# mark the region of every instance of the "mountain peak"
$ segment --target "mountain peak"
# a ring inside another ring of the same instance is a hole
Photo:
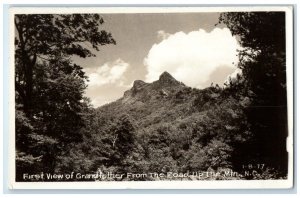
[[[165,71],[160,75],[159,80],[163,80],[168,79],[175,80],[173,76],[169,73],[166,71]]]
[[[167,72],[163,72],[160,76],[158,80],[151,83],[147,83],[141,80],[135,80],[131,89],[124,92],[123,103],[131,103],[135,101],[142,101],[149,100],[154,97],[159,97],[163,92],[163,95],[167,95],[170,90],[180,89],[185,86],[184,84],[178,81]]]
[[[178,85],[181,83],[179,82],[169,73],[165,71],[166,72],[163,72],[160,76],[158,81],[160,84],[167,85]]]
[[[140,80],[135,80],[133,84],[133,87],[138,88],[139,88],[146,84],[144,81]]]

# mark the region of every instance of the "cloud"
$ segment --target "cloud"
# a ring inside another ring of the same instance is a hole
[[[157,33],[157,36],[158,38],[163,40],[168,38],[171,34],[167,33],[163,30],[159,30]]]
[[[84,70],[89,79],[88,83],[87,81],[88,86],[85,92],[85,96],[91,98],[91,103],[94,107],[98,107],[120,98],[125,90],[128,89],[127,80],[126,73],[130,65],[121,59],[120,58],[111,62],[107,62],[100,66],[93,68],[85,68]]]
[[[187,33],[182,32],[178,32],[174,34],[168,34],[163,31],[158,31],[158,36],[164,39],[159,43],[153,45],[144,61],[147,69],[146,81],[150,82],[158,79],[159,76],[162,72],[167,71],[173,75],[178,80],[189,86],[201,88],[209,85],[214,80],[210,78],[216,70],[222,67],[228,67],[232,70],[226,70],[230,73],[223,74],[224,78],[234,72],[235,68],[234,63],[237,63],[238,59],[236,50],[240,48],[236,39],[231,34],[230,30],[227,28],[219,29],[221,28],[216,28],[210,32],[206,32],[205,30],[201,29]]]
[[[238,74],[242,74],[242,70],[238,68],[236,68],[233,73],[232,73],[226,77],[225,83],[228,84],[229,84],[230,80],[230,79],[234,81],[234,78],[235,80]]]
[[[111,101],[109,101],[102,97],[95,97],[95,98],[91,100],[91,104],[95,107],[96,107],[96,108],[109,103]]]
[[[123,74],[125,73],[129,66],[129,64],[125,62],[121,59],[118,59],[113,62],[108,62],[97,68],[93,70],[90,69],[86,71],[88,75],[89,79],[88,85],[91,86],[101,86],[106,84],[110,84],[117,83],[120,85],[124,84],[123,79]]]

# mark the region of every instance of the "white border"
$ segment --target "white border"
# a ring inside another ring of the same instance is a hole
[[[131,13],[181,13],[186,12],[190,13],[207,12],[233,12],[240,11],[238,12],[249,11],[279,11],[292,12],[292,6],[253,6],[249,7],[245,6],[229,7],[224,7],[220,6],[210,7],[205,6],[201,7],[190,7],[186,6],[170,7],[147,7],[147,5],[143,6],[136,7],[78,7],[67,6],[61,7],[10,7],[10,13],[17,14],[59,14],[63,13],[67,14],[76,13],[98,13],[100,12],[104,14],[106,13],[108,14]]]
[[[242,6],[234,7],[222,7],[217,7],[101,7],[97,8],[61,7],[13,7],[9,9],[10,28],[9,51],[9,61],[10,65],[9,74],[9,132],[9,168],[9,188],[12,189],[283,189],[293,187],[293,8],[290,6],[256,6],[246,7]],[[289,153],[288,180],[253,180],[249,181],[245,180],[215,181],[143,181],[101,182],[15,182],[15,107],[14,66],[14,35],[14,14],[36,14],[73,13],[154,13],[205,12],[232,12],[236,11],[286,11],[286,46],[287,82],[288,104],[288,126],[289,134],[287,140],[287,149]]]
[[[288,180],[216,180],[214,181],[122,181],[100,182],[15,182],[9,187],[12,189],[284,189],[292,187]]]

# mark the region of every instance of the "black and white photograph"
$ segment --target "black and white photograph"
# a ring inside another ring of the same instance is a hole
[[[293,85],[292,7],[279,7],[199,8],[147,8],[41,9],[20,8],[11,10],[11,60],[12,110],[10,137],[11,153],[10,177],[13,188],[23,185],[30,188],[55,185],[68,188],[84,186],[88,188],[105,188],[110,185],[114,188],[125,187],[150,188],[153,183],[159,188],[190,188],[221,188],[232,187],[255,188],[290,188],[293,184]]]

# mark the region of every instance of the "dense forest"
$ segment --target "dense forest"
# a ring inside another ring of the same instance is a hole
[[[285,12],[232,12],[220,14],[219,23],[228,27],[233,35],[237,37],[242,48],[239,52],[239,63],[236,65],[242,72],[223,85],[212,85],[204,89],[191,88],[178,81],[167,72],[162,73],[158,81],[147,83],[137,79],[130,90],[126,91],[123,97],[114,102],[98,108],[93,108],[88,99],[84,97],[87,78],[82,67],[72,61],[72,56],[89,57],[94,55],[91,49],[86,44],[99,51],[102,45],[116,44],[112,34],[102,29],[103,18],[97,14],[47,15],[15,15],[15,82],[16,122],[16,181],[24,181],[24,173],[29,174],[45,173],[58,174],[75,172],[84,174],[107,173],[181,173],[207,171],[214,172],[234,171],[241,174],[228,176],[220,175],[202,179],[283,179],[287,177],[287,167],[288,157],[286,149],[287,121]],[[102,180],[136,180],[179,179],[177,178],[153,178],[148,176],[142,177],[110,177]],[[88,178],[73,178],[72,181],[80,180],[89,181],[102,179]],[[242,174],[254,169],[256,174]]]

